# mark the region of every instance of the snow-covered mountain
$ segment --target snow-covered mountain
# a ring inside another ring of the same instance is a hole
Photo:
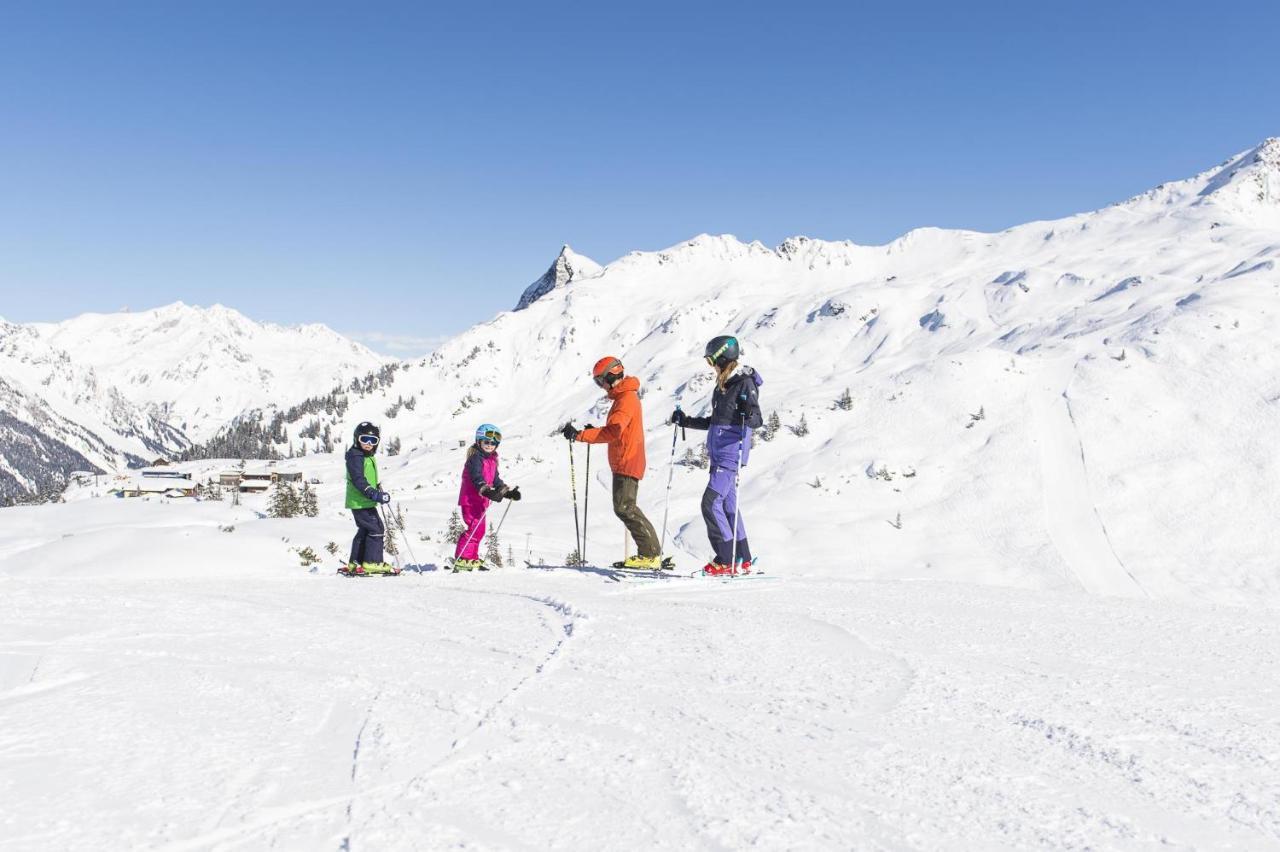
[[[121,468],[182,450],[189,443],[181,432],[127,399],[109,382],[104,382],[93,368],[76,362],[68,353],[49,344],[34,328],[0,321],[0,398],[3,402],[3,414],[0,420],[0,500],[60,489],[70,471]]]
[[[248,408],[292,401],[311,392],[325,391],[349,378],[375,370],[387,361],[363,346],[319,324],[288,327],[252,321],[236,311],[219,305],[203,309],[178,302],[153,310],[107,314],[85,314],[60,323],[32,325],[47,343],[66,352],[76,364],[90,366],[122,395],[184,432],[194,442],[208,437]]]
[[[568,245],[564,245],[561,251],[546,273],[524,290],[515,309],[522,310],[552,291],[568,286],[570,282],[598,277],[605,271],[598,263],[573,251]]]
[[[616,354],[644,384],[651,466],[660,472],[646,484],[641,502],[657,515],[672,433],[661,422],[677,403],[694,412],[708,404],[712,379],[700,357],[705,340],[724,331],[741,336],[749,363],[761,370],[765,411],[777,411],[784,429],[756,453],[743,481],[746,520],[763,553],[847,566],[850,552],[859,575],[943,577],[1131,595],[1280,594],[1280,537],[1271,521],[1280,509],[1280,464],[1272,448],[1280,429],[1280,339],[1272,331],[1280,299],[1280,140],[1273,139],[1212,169],[1095,212],[988,233],[923,228],[880,247],[793,237],[774,249],[726,236],[702,236],[662,251],[632,253],[602,268],[567,249],[507,312],[454,338],[330,421],[340,435],[364,417],[377,420],[409,450],[413,484],[440,483],[445,514],[455,459],[438,455],[485,420],[506,426],[507,452],[543,460],[522,474],[538,481],[526,491],[568,517],[565,448],[547,435],[565,419],[598,420],[606,408],[587,375],[598,356]],[[672,498],[679,545],[700,556],[705,549],[697,508],[703,473],[682,468]],[[307,444],[298,432],[309,416],[288,430],[289,439]],[[834,403],[849,388],[849,411]]]
[[[321,325],[286,327],[256,323],[222,306],[204,309],[179,304],[140,313],[88,314],[57,324],[15,324],[0,320],[0,396],[4,404],[0,427],[0,500],[58,490],[72,470],[115,470],[177,453],[225,426],[244,411],[293,402],[379,368],[386,360]]]

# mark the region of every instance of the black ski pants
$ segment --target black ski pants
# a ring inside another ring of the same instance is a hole
[[[357,529],[352,545],[350,562],[358,564],[367,563],[381,563],[385,560],[383,555],[385,529],[376,507],[352,509]]]

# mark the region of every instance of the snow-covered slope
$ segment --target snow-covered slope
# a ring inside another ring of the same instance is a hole
[[[1280,628],[1275,611],[924,581],[882,582],[860,579],[856,554],[833,572],[786,553],[769,561],[773,579],[720,581],[688,578],[616,584],[589,572],[503,568],[487,574],[446,574],[424,536],[443,524],[406,484],[417,465],[384,464],[402,485],[407,525],[420,561],[398,578],[343,579],[324,542],[348,543],[352,520],[341,507],[342,478],[329,456],[287,463],[318,479],[323,510],[318,518],[264,519],[265,495],[241,503],[102,499],[72,492],[69,503],[0,511],[0,755],[0,845],[5,849],[666,849],[1274,849],[1280,842],[1280,732],[1274,708],[1280,689]],[[523,557],[525,534],[564,524],[563,516],[518,505],[501,533]],[[297,550],[308,546],[325,559],[311,569],[300,566]],[[201,480],[217,466],[180,465]]]
[[[747,361],[763,373],[765,411],[777,411],[785,428],[757,451],[744,477],[745,519],[759,549],[776,559],[796,558],[863,576],[941,577],[1127,595],[1280,598],[1280,537],[1271,521],[1280,510],[1280,462],[1272,450],[1280,425],[1280,340],[1273,332],[1280,296],[1280,141],[1272,140],[1215,168],[1104,209],[991,234],[922,228],[880,247],[792,238],[775,249],[725,236],[702,236],[662,251],[634,253],[601,268],[568,251],[520,298],[518,309],[475,327],[398,372],[392,387],[353,401],[337,430],[369,417],[403,440],[415,470],[406,485],[439,484],[438,512],[447,512],[454,459],[438,455],[484,420],[505,425],[508,454],[543,460],[523,473],[536,505],[568,515],[566,448],[548,435],[565,419],[598,420],[606,406],[586,375],[598,356],[616,354],[644,383],[651,467],[641,502],[658,519],[671,433],[661,422],[677,403],[694,412],[708,404],[712,380],[700,357],[705,340],[726,331],[742,337]],[[671,506],[680,545],[694,562],[706,554],[697,507],[704,473],[681,468]],[[563,524],[553,553],[572,548]],[[852,393],[849,411],[833,405],[846,387]]]
[[[376,370],[387,360],[320,324],[289,327],[255,322],[220,304],[207,309],[176,303],[154,310],[108,314],[85,314],[60,323],[32,325],[49,344],[67,352],[76,364],[91,367],[125,397],[184,432],[194,442],[208,437],[246,409],[293,401],[309,393],[323,392],[353,377]]]

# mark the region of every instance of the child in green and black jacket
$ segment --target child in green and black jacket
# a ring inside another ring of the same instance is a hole
[[[352,510],[357,527],[346,572],[353,574],[395,573],[395,569],[384,561],[384,542],[385,528],[376,506],[390,502],[390,495],[380,488],[375,454],[380,440],[380,429],[372,423],[362,422],[355,428],[353,445],[345,453],[346,480],[347,484],[345,506]]]

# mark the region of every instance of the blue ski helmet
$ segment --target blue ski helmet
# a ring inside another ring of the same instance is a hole
[[[500,443],[502,438],[501,431],[496,425],[489,423],[485,423],[476,428],[475,437],[476,442],[483,440],[491,440],[496,444]]]
[[[740,346],[735,336],[723,335],[715,337],[705,346],[705,357],[709,365],[720,368],[739,359],[740,355]]]

